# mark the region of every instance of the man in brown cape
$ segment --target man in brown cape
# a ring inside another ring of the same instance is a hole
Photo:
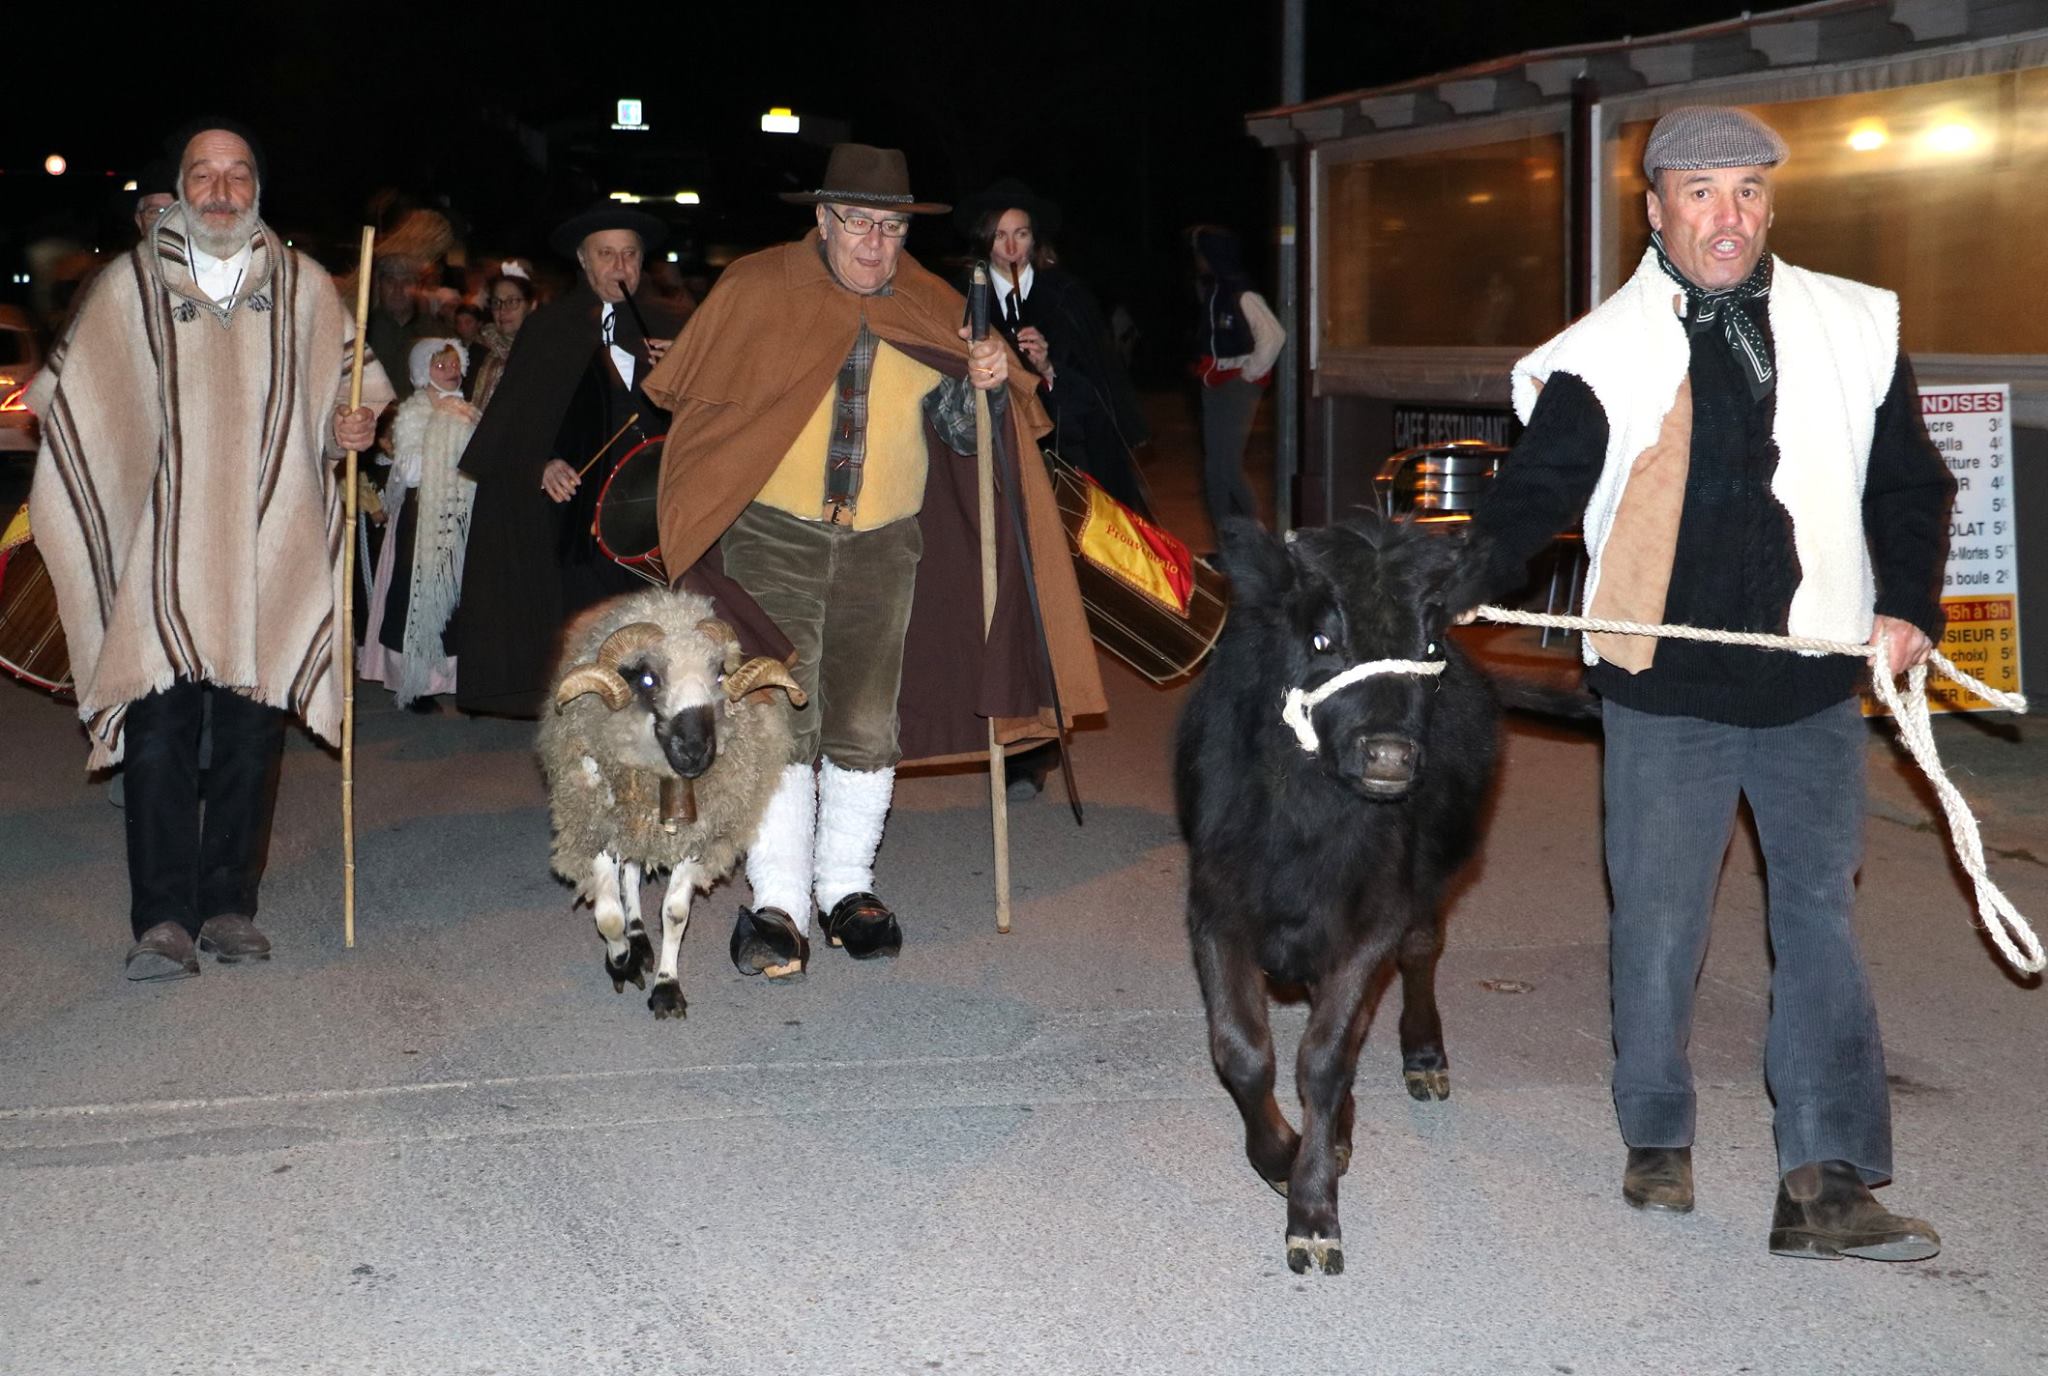
[[[168,147],[178,162],[176,202],[150,221],[142,243],[96,278],[59,349],[28,395],[45,428],[30,504],[35,533],[52,575],[95,769],[126,760],[126,828],[134,944],[126,959],[131,980],[198,975],[201,949],[225,963],[268,957],[271,943],[253,922],[288,715],[328,742],[338,738],[345,664],[339,662],[343,503],[332,458],[372,443],[375,412],[390,396],[382,370],[366,357],[362,408],[345,410],[352,323],[325,271],[288,247],[257,215],[262,167],[253,137],[227,121],[202,121]],[[211,754],[201,763],[202,724],[210,724]]]
[[[812,702],[795,720],[797,742],[746,864],[756,908],[742,908],[731,949],[742,973],[793,976],[805,969],[813,900],[828,939],[857,958],[895,955],[902,940],[896,917],[873,892],[873,870],[899,762],[979,758],[992,718],[1004,743],[1052,739],[1059,731],[1030,613],[1023,560],[1006,522],[998,527],[999,589],[994,627],[983,637],[979,557],[974,391],[1009,390],[1007,441],[1027,515],[1031,557],[1060,704],[1071,717],[1106,707],[1056,508],[1033,438],[1048,428],[1030,383],[997,336],[969,347],[961,295],[902,251],[912,216],[949,209],[915,200],[901,152],[848,144],[833,149],[821,190],[782,197],[814,208],[816,228],[802,239],[734,262],[645,387],[673,415],[660,486],[661,548],[672,573],[712,556],[796,645],[795,675]]]

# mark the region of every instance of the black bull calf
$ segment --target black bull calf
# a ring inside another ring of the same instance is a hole
[[[1433,980],[1440,943],[1437,909],[1446,882],[1474,851],[1481,803],[1494,769],[1499,706],[1487,680],[1445,636],[1452,617],[1481,600],[1483,559],[1462,539],[1371,517],[1278,540],[1246,521],[1231,522],[1221,541],[1234,591],[1229,622],[1179,724],[1175,773],[1178,814],[1190,861],[1188,923],[1216,1067],[1245,1120],[1247,1156],[1256,1172],[1288,1197],[1287,1260],[1293,1270],[1342,1271],[1337,1180],[1350,1163],[1355,1065],[1368,1020],[1367,989],[1390,956],[1398,962],[1404,995],[1400,1031],[1406,1087],[1416,1100],[1445,1099],[1450,1088]],[[1303,1122],[1298,1135],[1278,1108],[1265,975],[1307,988],[1311,1009],[1296,1061]],[[1314,691],[1343,677],[1326,696]]]

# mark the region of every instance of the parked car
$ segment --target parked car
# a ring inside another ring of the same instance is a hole
[[[39,440],[36,418],[23,404],[22,396],[39,371],[43,356],[37,335],[26,314],[17,307],[0,306],[0,453],[35,453]]]

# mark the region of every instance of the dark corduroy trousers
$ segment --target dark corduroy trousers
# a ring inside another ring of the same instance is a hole
[[[821,754],[840,767],[864,773],[893,767],[901,758],[898,707],[905,642],[923,548],[921,526],[913,516],[870,530],[803,519],[759,503],[750,504],[720,540],[725,573],[747,591],[795,647],[798,658],[792,673],[809,698],[809,707],[792,713],[792,763],[813,763]]]
[[[1696,1099],[1687,1047],[1717,884],[1741,798],[1750,804],[1765,861],[1772,974],[1765,1065],[1781,1172],[1814,1160],[1849,1160],[1871,1184],[1891,1177],[1890,1099],[1874,1006],[1852,925],[1856,874],[1863,850],[1867,727],[1852,699],[1786,726],[1749,728],[1603,705],[1605,846],[1611,888],[1610,961],[1615,1065],[1613,1090],[1623,1138],[1630,1147],[1690,1146],[1694,1139]]]
[[[175,920],[195,935],[205,919],[225,914],[255,916],[277,789],[286,721],[284,712],[213,684],[184,681],[131,703],[125,719],[125,822],[131,891],[131,921],[137,937],[158,923]],[[211,711],[211,756],[201,767],[200,732]]]

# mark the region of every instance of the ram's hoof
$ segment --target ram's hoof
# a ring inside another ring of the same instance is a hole
[[[1409,1069],[1404,1071],[1404,1083],[1410,1098],[1420,1102],[1429,1102],[1433,1100],[1447,1100],[1450,1096],[1450,1082],[1447,1068],[1431,1069]]]
[[[645,990],[645,975],[655,964],[652,946],[644,930],[631,927],[628,931],[629,947],[623,956],[614,957],[608,953],[605,959],[605,968],[613,983],[616,994],[622,992],[625,983],[630,981],[636,988]]]
[[[1287,1264],[1296,1275],[1306,1273],[1312,1264],[1325,1275],[1342,1274],[1344,1263],[1341,1239],[1316,1236],[1303,1237],[1289,1234],[1286,1246]]]
[[[657,1019],[675,1018],[681,1020],[687,1017],[687,1005],[678,983],[671,981],[657,981],[647,1000],[648,1006]]]

